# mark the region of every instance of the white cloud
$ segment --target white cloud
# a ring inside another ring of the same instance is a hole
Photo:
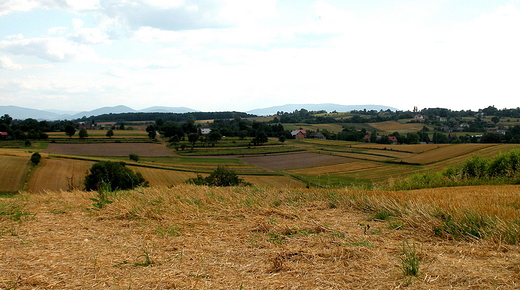
[[[100,24],[99,26],[92,28],[83,27],[85,23],[80,19],[76,18],[72,20],[74,32],[73,34],[69,35],[69,39],[82,44],[97,44],[102,43],[108,41],[109,37],[106,33],[104,25]]]
[[[4,0],[0,2],[0,15],[3,15],[18,11],[29,11],[35,9],[43,9],[66,8],[66,0]]]
[[[92,60],[96,58],[94,51],[89,47],[72,43],[61,37],[55,38],[44,37],[42,38],[35,38],[12,41],[0,41],[0,50],[17,55],[35,56],[52,62],[66,62],[75,60],[84,61]]]
[[[20,70],[22,69],[22,65],[15,63],[9,58],[5,56],[0,56],[0,69],[12,70],[12,71],[16,70]]]

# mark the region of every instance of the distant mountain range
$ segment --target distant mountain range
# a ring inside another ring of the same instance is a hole
[[[135,110],[127,106],[119,105],[121,106],[109,107],[105,107],[89,111],[76,112],[70,111],[48,110],[42,110],[32,109],[14,106],[0,106],[0,115],[9,114],[14,119],[26,119],[31,118],[39,120],[72,120],[81,118],[85,116],[87,117],[113,113],[149,112],[163,112],[178,113],[197,112],[197,110],[184,107],[160,107],[156,106],[140,110]]]
[[[38,120],[72,120],[81,118],[113,113],[149,112],[172,113],[181,113],[198,112],[200,111],[184,107],[169,107],[155,106],[140,110],[135,110],[126,106],[121,105],[113,107],[104,107],[90,111],[75,112],[73,111],[49,110],[41,110],[26,108],[15,106],[0,106],[0,117],[7,113],[14,119],[25,119],[32,118]],[[339,112],[348,112],[354,110],[385,110],[389,109],[393,111],[398,109],[379,105],[356,105],[320,104],[288,104],[281,106],[276,106],[267,108],[250,110],[245,113],[261,116],[273,115],[280,111],[288,112],[292,112],[296,110],[305,109],[311,111],[315,111],[324,110],[328,112],[336,111]]]

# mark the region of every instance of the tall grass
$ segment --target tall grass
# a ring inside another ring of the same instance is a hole
[[[435,172],[417,173],[403,180],[398,181],[388,185],[389,188],[395,190],[411,190],[415,189],[444,187],[457,186],[480,185],[520,184],[520,150],[512,150],[506,153],[502,152],[492,158],[486,158],[476,155],[471,157],[457,167],[450,167],[440,172]]]
[[[235,214],[258,209],[294,217],[302,208],[313,207],[320,207],[332,209],[352,209],[364,212],[372,219],[400,226],[391,228],[412,229],[440,238],[462,240],[483,240],[511,244],[520,244],[520,192],[517,186],[488,186],[428,189],[409,191],[305,189],[282,189],[249,187],[236,187],[224,188],[188,185],[184,185],[171,188],[143,188],[136,191],[121,191],[112,196],[113,203],[96,212],[126,219],[139,220],[144,219],[163,220],[165,213],[177,213],[183,215],[196,215],[202,212],[226,212]],[[164,229],[177,224],[174,220],[162,225]]]

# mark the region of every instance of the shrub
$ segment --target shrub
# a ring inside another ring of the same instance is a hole
[[[33,153],[30,159],[31,161],[34,165],[38,165],[40,163],[41,159],[41,155],[37,152]]]
[[[466,161],[461,167],[461,171],[462,175],[466,178],[481,178],[486,177],[489,164],[488,160],[481,156],[474,156],[466,160]]]
[[[85,179],[85,190],[99,190],[102,184],[108,184],[108,185],[112,191],[119,190],[132,189],[138,186],[147,186],[148,183],[139,172],[135,173],[130,168],[125,167],[125,163],[121,162],[102,161],[93,165],[90,170],[90,174],[87,175]]]
[[[197,175],[197,177],[188,179],[186,182],[187,183],[198,185],[217,186],[223,187],[230,186],[247,185],[247,186],[252,184],[245,182],[239,178],[235,171],[226,168],[220,165],[216,170],[211,173],[208,177],[204,178],[200,175]]]
[[[133,161],[138,162],[139,160],[139,156],[136,154],[131,153],[130,155],[129,153],[129,159]]]

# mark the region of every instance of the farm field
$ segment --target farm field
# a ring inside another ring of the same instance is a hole
[[[148,156],[146,157],[154,156],[158,157],[165,156],[174,156],[171,152],[161,144],[139,143],[116,143],[94,144],[68,144],[50,143],[44,151],[44,153],[64,155],[91,156],[127,156],[130,154],[136,154],[140,156]]]
[[[68,190],[72,188],[81,188],[85,175],[93,162],[100,160],[123,161],[142,173],[152,186],[163,186],[180,185],[187,179],[199,174],[206,175],[219,166],[224,166],[237,172],[241,177],[257,186],[292,186],[343,187],[353,185],[361,185],[370,186],[391,180],[397,180],[418,172],[439,171],[449,166],[458,164],[475,154],[487,157],[520,147],[510,144],[387,145],[320,140],[288,141],[284,145],[268,146],[261,146],[249,148],[239,146],[228,139],[221,147],[197,148],[206,154],[217,154],[213,155],[178,156],[183,152],[168,148],[160,143],[95,143],[89,144],[67,143],[49,143],[45,146],[30,148],[43,151],[44,159],[29,176],[28,166],[30,154],[20,149],[1,149],[0,158],[3,166],[10,166],[1,177],[3,181],[1,192],[14,192],[24,189],[34,193],[46,190]],[[130,153],[137,154],[141,160],[137,163],[127,159]],[[276,153],[289,147],[291,152]],[[231,152],[236,155],[219,155]]]
[[[518,245],[518,228],[504,228],[507,223],[520,219],[517,203],[520,198],[520,186],[486,186],[420,190],[405,192],[259,188],[213,188],[182,185],[171,188],[148,188],[111,195],[112,203],[101,209],[93,208],[91,198],[97,198],[96,192],[65,191],[18,195],[13,198],[0,198],[0,209],[11,209],[0,216],[0,231],[2,238],[0,245],[0,288],[9,289],[305,289],[518,289],[520,281],[520,249]],[[495,216],[493,223],[479,226],[488,234],[475,238],[452,236],[435,230],[445,224],[440,214],[453,217],[451,226],[456,225],[465,212],[472,212],[476,217],[486,220]],[[412,261],[417,274],[406,272]],[[516,235],[516,240],[507,240],[505,234]]]
[[[7,151],[1,151],[0,156],[0,193],[9,193],[18,191],[22,187],[26,177],[29,171],[30,166],[29,159],[30,155],[17,152],[7,155],[1,154]]]
[[[27,185],[27,191],[34,193],[39,193],[45,191],[54,191],[78,189],[83,189],[86,173],[95,162],[62,158],[43,158],[40,164],[36,166],[31,176]]]
[[[353,162],[355,160],[346,158],[323,154],[319,154],[306,152],[299,152],[297,153],[275,154],[271,154],[263,156],[248,156],[240,157],[240,160],[258,166],[270,169],[271,170],[282,170],[300,168],[314,167],[326,165],[345,163]]]

